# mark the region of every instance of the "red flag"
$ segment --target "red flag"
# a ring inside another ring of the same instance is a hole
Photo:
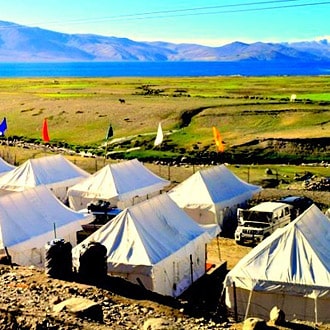
[[[42,131],[42,138],[44,142],[49,142],[50,140],[48,132],[48,128],[47,119],[45,118],[43,122]]]
[[[224,152],[224,146],[220,133],[217,129],[217,128],[213,126],[213,134],[215,142],[217,149],[218,152]]]

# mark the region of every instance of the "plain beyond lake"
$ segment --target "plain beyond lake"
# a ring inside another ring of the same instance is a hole
[[[326,75],[330,74],[330,63],[319,62],[315,63],[269,62],[250,61],[246,62],[89,62],[33,63],[0,63],[0,78],[50,77],[136,77],[191,77],[214,76],[283,76]]]

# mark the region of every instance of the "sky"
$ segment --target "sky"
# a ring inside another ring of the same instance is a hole
[[[330,40],[330,1],[316,0],[276,0],[272,1],[250,0],[167,0],[160,1],[122,0],[13,0],[6,1],[2,0],[0,6],[0,20],[11,22],[32,27],[38,27],[55,31],[73,34],[78,33],[87,33],[131,39],[137,41],[163,41],[177,43],[193,43],[210,46],[219,46],[236,41],[251,43],[259,41],[266,42],[283,42],[306,41],[324,39]]]

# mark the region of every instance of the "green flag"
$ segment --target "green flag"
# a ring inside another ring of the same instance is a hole
[[[111,137],[113,136],[113,129],[111,124],[110,124],[107,132],[106,139],[107,140]]]

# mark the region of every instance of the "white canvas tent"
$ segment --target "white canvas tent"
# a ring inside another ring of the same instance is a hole
[[[53,156],[47,156],[28,160],[19,166],[0,177],[0,196],[10,192],[21,191],[40,185],[46,185],[61,201],[65,200],[68,188],[90,175],[90,174],[80,168],[61,155],[57,155]]]
[[[0,176],[1,176],[8,172],[9,171],[13,170],[15,167],[15,166],[10,164],[4,160],[4,159],[0,157]]]
[[[81,225],[93,221],[93,217],[89,215],[87,216],[72,210],[67,207],[52,194],[49,189],[42,185],[22,192],[11,193],[0,197],[0,250],[3,254],[6,247],[11,257],[13,262],[22,265],[27,265],[44,266],[44,248],[46,243],[55,238],[62,238],[76,246],[76,232],[82,229]]]
[[[119,276],[137,284],[142,282],[145,288],[163,295],[178,296],[205,273],[206,244],[210,241],[211,237],[206,230],[197,224],[164,193],[125,209],[117,216],[78,245],[72,250],[74,266],[79,270],[79,258],[85,246],[90,242],[99,242],[107,248],[107,265],[108,273],[114,276]]]
[[[70,207],[76,210],[80,210],[86,208],[87,204],[91,202],[95,202],[99,200],[109,201],[112,206],[117,206],[122,209],[156,195],[160,193],[162,189],[170,184],[170,182],[158,176],[152,172],[136,159],[125,161],[119,163],[107,165],[88,178],[75,185],[68,190],[68,198]]]
[[[201,224],[217,223],[223,229],[232,229],[236,224],[236,216],[237,208],[244,206],[253,195],[262,189],[259,187],[245,182],[232,173],[225,165],[220,165],[196,172],[187,179],[169,191],[169,196],[197,222]]]
[[[224,287],[226,291],[226,304],[230,310],[234,311],[236,306],[237,312],[240,317],[257,316],[267,319],[270,311],[275,305],[284,311],[287,320],[297,319],[318,322],[330,322],[330,220],[314,205],[313,205],[286,227],[277,230],[240,260],[237,264],[227,275],[224,282]]]

